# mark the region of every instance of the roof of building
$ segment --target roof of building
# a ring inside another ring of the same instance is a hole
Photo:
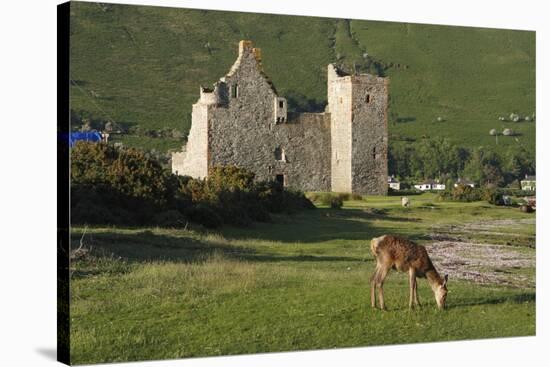
[[[536,181],[536,176],[534,175],[526,175],[524,179],[521,181]]]

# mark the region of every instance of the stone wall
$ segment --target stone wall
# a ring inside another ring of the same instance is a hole
[[[273,180],[278,175],[283,175],[287,186],[305,190],[330,190],[330,134],[328,114],[292,114],[283,122],[277,123],[276,116],[282,116],[276,109],[279,99],[273,86],[261,71],[261,65],[257,57],[257,51],[245,45],[241,50],[239,58],[229,74],[223,80],[230,91],[228,103],[224,105],[212,106],[209,115],[209,162],[210,166],[223,165],[235,165],[254,171],[258,180]],[[284,104],[286,117],[286,100]]]
[[[363,194],[380,195],[387,195],[387,147],[388,143],[387,130],[387,79],[368,75],[352,76],[352,83],[353,87],[352,96],[352,160],[351,164],[352,178],[352,191]]]
[[[328,109],[331,114],[331,137],[332,151],[331,164],[332,176],[331,183],[332,191],[382,195],[387,193],[387,120],[386,116],[387,102],[387,80],[367,74],[357,75],[348,75],[332,65],[328,66]]]
[[[274,141],[267,146],[277,145],[283,149],[285,154],[285,162],[275,162],[272,177],[276,174],[285,174],[288,186],[307,191],[331,191],[331,152],[330,129],[330,113],[295,113],[289,115],[288,123],[277,125],[274,129]]]
[[[352,139],[351,110],[352,88],[349,80],[350,76],[342,76],[338,75],[338,71],[333,65],[329,65],[328,70],[328,84],[327,88],[328,100],[328,109],[331,115],[331,144],[332,148],[331,159],[331,185],[332,191],[339,192],[352,192],[351,158],[352,150],[351,143]]]
[[[182,175],[186,175],[198,178],[203,178],[207,176],[208,172],[208,148],[209,144],[208,129],[208,118],[210,105],[203,103],[199,100],[193,107],[192,112],[192,124],[188,138],[188,142],[181,153],[172,153],[172,172]]]

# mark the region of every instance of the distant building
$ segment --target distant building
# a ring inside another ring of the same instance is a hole
[[[431,190],[431,184],[429,183],[421,183],[419,184],[415,184],[414,187],[419,190],[423,191],[427,191]]]
[[[434,180],[428,180],[421,183],[417,184],[414,185],[415,188],[422,191],[439,190],[445,190],[445,184],[439,182]]]
[[[459,186],[460,185],[469,186],[473,188],[475,187],[475,183],[474,182],[467,179],[465,179],[459,178],[455,184],[454,185],[455,188]]]
[[[532,175],[526,175],[524,179],[520,181],[521,187],[522,190],[527,191],[536,191],[536,176]]]
[[[400,189],[400,182],[396,180],[394,176],[388,176],[388,184],[389,188],[399,191]]]

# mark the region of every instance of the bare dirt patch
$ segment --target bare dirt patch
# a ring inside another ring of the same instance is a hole
[[[535,287],[535,275],[523,274],[521,272],[535,267],[535,254],[516,251],[506,246],[500,245],[481,244],[455,241],[437,241],[426,246],[430,256],[440,272],[447,274],[452,278],[468,280],[478,283],[506,285],[518,287]]]
[[[535,250],[489,243],[481,243],[475,240],[476,236],[483,237],[484,242],[492,238],[497,242],[501,236],[509,236],[530,237],[529,235],[504,232],[498,232],[497,228],[508,228],[519,225],[534,224],[534,218],[517,221],[508,220],[488,221],[483,221],[456,226],[436,228],[430,236],[435,241],[425,245],[431,257],[441,273],[447,273],[451,278],[462,279],[478,283],[504,285],[516,287],[535,287]]]
[[[535,235],[534,231],[535,221],[535,217],[515,220],[508,220],[480,221],[461,224],[455,224],[439,226],[434,226],[429,236],[435,240],[449,240],[479,243],[498,244],[535,248]]]

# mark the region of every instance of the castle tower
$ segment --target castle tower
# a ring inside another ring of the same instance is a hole
[[[355,75],[346,74],[332,64],[328,68],[328,110],[331,115],[331,189],[335,192],[350,192],[364,194],[383,195],[387,193],[387,123],[388,79],[367,74]]]

